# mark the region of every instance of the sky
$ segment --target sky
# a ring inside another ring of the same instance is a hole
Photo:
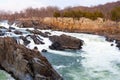
[[[56,6],[62,9],[65,7],[70,6],[93,6],[101,4],[104,4],[108,2],[114,2],[119,0],[0,0],[0,10],[9,11],[19,11],[29,7],[37,8],[49,6]]]

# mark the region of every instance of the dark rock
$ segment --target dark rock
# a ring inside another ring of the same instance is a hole
[[[38,48],[36,47],[34,47],[34,50],[38,50]]]
[[[111,46],[114,46],[114,44],[111,44]]]
[[[42,32],[38,30],[26,30],[29,31],[31,33],[40,35],[44,37],[48,37],[48,34]]]
[[[14,31],[15,34],[19,34],[22,35],[22,32],[17,30]]]
[[[47,52],[47,50],[45,49],[43,49],[42,52]]]
[[[30,36],[33,40],[35,44],[46,44],[40,40],[42,40],[39,36],[35,35],[29,35],[26,37]]]
[[[117,43],[116,48],[117,46],[120,50],[120,40],[116,40],[116,45]]]
[[[4,36],[5,32],[4,34],[0,29],[0,36]]]
[[[17,80],[63,80],[60,75],[56,72],[46,58],[39,53],[39,51],[33,50],[31,50],[22,45],[18,45],[15,41],[14,39],[7,37],[5,38],[0,38],[0,65],[3,69],[9,73],[11,73],[14,77]]]
[[[64,48],[62,46],[59,42],[53,42],[51,46],[49,46],[50,49],[55,50],[64,50]]]
[[[27,40],[27,38],[23,36],[20,36],[20,40],[21,38],[24,42],[24,45],[27,46],[30,42],[31,41]]]
[[[55,36],[50,36],[49,39],[53,42],[51,46],[49,46],[50,49],[57,50],[71,49],[77,50],[75,49],[81,49],[82,47],[81,46],[83,45],[83,41],[74,37],[68,36],[64,34],[63,34],[59,36],[57,36],[53,35]]]
[[[12,30],[10,29],[8,29],[8,32],[12,32]]]
[[[51,33],[49,32],[45,32],[46,35],[51,35]]]
[[[15,30],[15,28],[10,26],[9,29],[11,29]]]
[[[7,29],[3,26],[0,26],[0,29]]]
[[[114,38],[110,37],[106,37],[106,41],[113,42],[114,40]]]

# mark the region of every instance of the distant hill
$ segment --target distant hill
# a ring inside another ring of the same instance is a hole
[[[6,19],[11,20],[15,20],[21,18],[25,18],[40,17],[50,17],[54,16],[55,12],[59,12],[55,15],[60,17],[66,17],[66,13],[65,15],[64,13],[65,16],[63,16],[63,14],[62,13],[66,12],[67,11],[69,12],[71,9],[71,12],[73,11],[73,13],[68,13],[67,13],[67,17],[72,17],[70,16],[73,15],[72,18],[74,15],[78,18],[79,18],[78,15],[81,17],[91,18],[96,19],[96,17],[98,17],[103,16],[103,17],[108,19],[112,19],[113,16],[114,21],[115,20],[119,20],[120,22],[120,12],[119,8],[115,10],[116,12],[115,11],[113,15],[111,18],[111,10],[114,8],[119,6],[120,8],[120,1],[116,1],[118,2],[113,2],[102,5],[95,6],[91,7],[78,6],[74,7],[67,7],[61,10],[57,7],[55,6],[49,6],[45,8],[46,7],[37,8],[33,8],[31,7],[26,9],[19,12],[11,13],[8,11],[9,12],[0,11],[0,20],[4,20]],[[74,13],[75,10],[77,12],[79,10],[84,12],[82,13],[76,13],[78,14]],[[92,13],[97,12],[97,11],[99,12],[94,14]],[[60,14],[60,16],[58,15]],[[61,16],[61,14],[62,14],[62,16]],[[114,16],[115,14],[115,18]],[[82,14],[82,17],[81,15]],[[98,16],[99,15],[101,16]]]
[[[68,7],[62,10],[62,11],[71,10],[75,10],[88,11],[92,12],[93,11],[101,11],[105,16],[105,17],[109,18],[110,17],[110,13],[113,8],[120,6],[120,1],[116,1],[118,2],[105,3],[107,4],[101,5],[90,7],[79,6],[73,7]]]

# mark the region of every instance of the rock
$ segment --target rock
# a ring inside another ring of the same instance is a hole
[[[111,44],[111,46],[114,46],[114,44]]]
[[[14,33],[17,34],[22,35],[22,32],[17,30],[15,30]]]
[[[72,49],[76,50],[77,49],[81,49],[83,44],[83,41],[74,37],[68,36],[64,34],[63,34],[59,36],[57,36],[53,35],[55,36],[51,36],[48,38],[52,41],[52,45],[48,47],[51,49],[56,50]]]
[[[36,34],[40,35],[44,37],[48,37],[48,34],[42,32],[38,30],[26,30],[34,34]]]
[[[10,26],[9,29],[11,30],[15,30],[15,28]]]
[[[34,25],[32,21],[30,20],[28,21],[23,21],[22,23],[23,27],[33,27]]]
[[[113,42],[114,40],[114,38],[110,37],[106,37],[106,41]]]
[[[14,39],[7,37],[5,38],[0,38],[0,65],[4,70],[13,75],[16,80],[63,80],[60,75],[56,72],[46,58],[39,53],[39,51],[33,50],[31,50],[22,45],[18,45],[15,41]]]
[[[30,42],[31,41],[27,40],[27,38],[23,36],[20,36],[20,40],[21,38],[24,42],[24,45],[27,46]]]
[[[64,48],[62,46],[59,42],[53,42],[51,46],[49,46],[50,49],[55,50],[64,50]]]
[[[35,45],[34,50],[38,50],[38,49]]]
[[[46,35],[51,35],[51,33],[49,32],[45,32]]]
[[[43,49],[42,52],[47,52],[47,50],[45,49]]]
[[[3,26],[0,26],[0,29],[8,29]]]
[[[36,29],[50,29],[51,27],[46,24],[45,25],[42,21],[42,19],[35,20],[33,19],[20,19],[16,21],[15,20],[15,24],[19,27],[27,27],[25,28],[30,27],[34,27]]]
[[[0,29],[0,36],[4,36],[5,32],[4,34]]]
[[[26,36],[26,37],[30,36],[33,40],[35,44],[46,44],[40,40],[42,40],[39,36],[35,35],[30,35]]]
[[[116,45],[117,43],[116,48],[117,46],[120,50],[120,40],[116,40]]]
[[[14,21],[14,24],[18,27],[22,28],[23,26],[23,22],[16,20],[18,21]]]

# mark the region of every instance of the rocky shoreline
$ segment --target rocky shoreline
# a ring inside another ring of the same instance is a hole
[[[27,34],[29,31],[30,35],[24,36],[18,36],[20,37],[18,38],[23,40],[23,45],[18,44],[17,39],[17,37],[11,38],[8,37],[2,38],[1,36],[0,41],[0,59],[0,63],[1,69],[3,69],[12,75],[15,79],[22,80],[28,80],[26,79],[33,80],[63,80],[63,78],[53,69],[51,65],[43,55],[37,50],[38,48],[36,47],[32,50],[25,47],[26,46],[31,43],[30,42],[27,38],[31,38],[37,46],[38,45],[44,45],[45,43],[42,37],[47,38],[53,43],[49,46],[50,49],[55,50],[59,50],[72,49],[76,50],[77,49],[81,49],[83,44],[83,41],[79,39],[69,36],[63,34],[59,36],[51,35],[52,34],[48,32],[44,32],[44,33],[40,31],[34,27],[36,29],[32,30],[26,29]],[[119,34],[111,34],[106,32],[88,31],[75,31],[70,31],[66,29],[66,30],[63,29],[62,31],[72,32],[81,33],[93,34],[102,36],[106,37],[106,40],[111,42],[115,41],[117,45],[115,46],[118,47],[120,50],[120,38]],[[5,29],[5,32],[13,33],[17,35],[22,35],[23,32],[22,31],[18,31],[13,27],[9,27],[9,29]],[[0,33],[3,37],[5,34],[5,33],[3,34],[2,29]],[[46,52],[48,51],[44,49],[40,52]],[[51,29],[54,30],[62,30],[60,29]],[[4,28],[4,27],[5,26],[1,27]],[[45,28],[48,29],[50,28]],[[22,67],[20,66],[23,65]],[[41,36],[38,36],[39,35]]]
[[[15,79],[20,80],[62,80],[62,77],[53,69],[51,65],[45,57],[40,53],[38,52],[40,51],[35,50],[31,50],[22,45],[18,45],[14,39],[12,38],[6,37],[4,38],[0,38],[0,66],[6,71],[14,76]]]
[[[59,36],[51,35],[51,33],[47,32],[43,32],[38,29],[35,29],[31,30],[27,28],[25,30],[23,27],[23,29],[11,26],[5,27],[7,26],[1,26],[0,29],[0,65],[1,69],[5,70],[7,72],[12,75],[15,79],[20,80],[63,80],[63,79],[55,70],[51,65],[49,62],[40,52],[48,52],[44,48],[40,51],[37,46],[35,46],[33,45],[39,45],[43,46],[47,43],[43,40],[46,38],[48,38],[52,43],[53,44],[49,45],[49,48],[53,50],[63,50],[67,49],[78,50],[82,48],[83,42],[83,41],[74,37],[73,37],[63,34]],[[29,47],[26,47],[31,43],[32,40],[34,44],[31,46],[34,46],[34,48],[33,49],[29,49]],[[41,46],[40,48],[42,48]]]
[[[108,20],[106,21],[102,20],[104,19],[98,18],[97,20],[93,21],[85,18],[81,18],[78,23],[78,20],[75,20],[71,18],[43,18],[45,19],[35,20],[27,20],[21,19],[23,20],[17,20],[20,21],[19,25],[17,26],[28,27],[28,25],[31,26],[35,27],[33,28],[44,29],[48,29],[60,31],[69,32],[81,33],[92,34],[98,35],[106,37],[107,42],[108,41],[112,41],[111,40],[116,42],[117,46],[115,47],[118,47],[120,50],[120,29],[119,25],[120,27],[120,22],[117,23],[113,21]],[[36,25],[33,24],[36,22]],[[73,26],[74,24],[75,26],[75,27]],[[60,27],[61,26],[63,27]],[[80,27],[82,28],[79,28]],[[75,28],[77,29],[74,29]]]

